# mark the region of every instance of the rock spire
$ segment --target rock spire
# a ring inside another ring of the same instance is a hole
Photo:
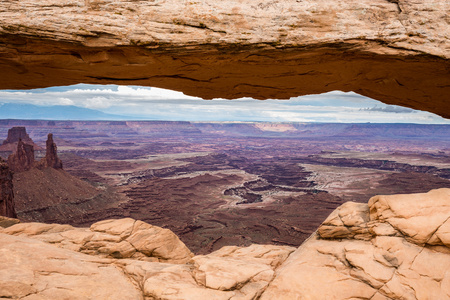
[[[41,159],[40,163],[40,167],[50,167],[56,169],[61,169],[63,168],[62,163],[57,154],[57,147],[53,140],[53,134],[49,132],[48,137],[48,138],[46,142],[46,153],[45,157]]]
[[[11,170],[15,172],[19,172],[26,171],[34,167],[35,163],[34,153],[34,149],[33,145],[25,144],[20,138],[17,147],[17,151],[8,157],[8,164]]]

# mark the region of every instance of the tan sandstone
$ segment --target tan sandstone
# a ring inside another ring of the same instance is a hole
[[[402,195],[376,196],[370,199],[369,205],[353,203],[347,203],[335,210],[319,228],[317,232],[296,251],[289,258],[277,271],[275,277],[261,298],[268,299],[450,299],[450,249],[448,243],[448,221],[450,217],[450,189],[437,189],[427,193]]]
[[[0,1],[0,47],[1,59],[0,88],[23,89],[80,83],[145,85],[172,89],[208,99],[216,97],[228,98],[253,97],[260,99],[275,98],[282,99],[307,94],[315,94],[334,90],[353,91],[385,102],[434,112],[446,117],[450,116],[450,104],[446,99],[450,92],[449,62],[450,56],[450,29],[449,23],[450,7],[447,0],[418,1],[396,0],[325,1],[303,0],[282,1],[278,0],[183,1],[175,0],[132,1],[126,0],[70,0],[63,3],[55,0]]]
[[[54,299],[102,299],[106,300],[143,299],[142,295],[128,278],[123,275],[122,271],[108,260],[63,249],[54,246],[34,239],[13,236],[0,233],[1,244],[0,249],[0,298],[35,300]]]
[[[93,224],[89,229],[85,228],[77,228],[67,225],[35,223],[21,223],[4,229],[3,233],[14,235],[31,237],[60,247],[84,253],[103,257],[118,258],[132,258],[140,260],[155,261],[177,263],[185,263],[191,260],[193,255],[190,251],[179,239],[174,233],[169,230],[148,224],[144,222],[126,218],[127,219],[109,220],[101,221]]]
[[[21,223],[0,229],[0,296],[16,299],[140,299],[238,300],[348,299],[370,299],[374,300],[401,299],[450,299],[450,248],[448,242],[448,230],[450,189],[439,189],[420,194],[379,196],[371,198],[368,205],[349,202],[336,209],[307,241],[298,248],[268,245],[253,245],[245,247],[228,246],[207,255],[193,256],[170,231],[131,219],[107,220],[93,224],[89,229],[56,224]]]
[[[188,264],[151,261],[137,257],[114,259],[104,255],[110,249],[115,247],[136,231],[142,230],[142,224],[149,225],[145,223],[129,219],[109,220],[93,224],[90,234],[87,229],[76,229],[67,225],[32,223],[24,223],[0,230],[0,253],[8,258],[0,262],[0,297],[11,297],[15,299],[168,299],[249,300],[259,296],[272,279],[275,270],[296,248],[286,246],[254,245],[245,248],[227,247],[222,251],[195,257]],[[86,246],[79,246],[90,242],[102,244],[106,251],[85,251]],[[166,232],[159,230],[155,240],[169,238],[165,247],[170,246],[170,238]],[[149,235],[146,235],[146,243],[152,245]]]

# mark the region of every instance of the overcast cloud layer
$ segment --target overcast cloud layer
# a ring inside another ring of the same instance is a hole
[[[336,91],[318,95],[311,95],[292,98],[288,100],[267,100],[263,101],[246,98],[231,100],[220,99],[206,100],[185,95],[179,92],[157,88],[129,86],[79,84],[79,85],[22,91],[6,90],[0,91],[0,103],[24,103],[47,106],[56,105],[70,105],[94,109],[107,113],[125,116],[139,117],[151,120],[223,121],[258,121],[281,122],[341,122],[407,123],[438,124],[450,124],[450,121],[428,112],[416,111],[408,108],[387,105],[375,100],[351,92],[347,93]]]

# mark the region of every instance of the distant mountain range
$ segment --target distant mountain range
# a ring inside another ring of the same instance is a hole
[[[57,106],[39,106],[30,104],[16,103],[0,103],[0,119],[30,119],[39,120],[37,119],[46,120],[139,120],[139,118],[105,113],[100,111],[91,109],[74,106],[65,106],[61,105]]]

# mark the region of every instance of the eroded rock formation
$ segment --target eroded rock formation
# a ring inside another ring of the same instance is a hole
[[[17,144],[17,149],[15,153],[11,154],[8,158],[8,164],[11,170],[15,172],[19,172],[26,171],[34,167],[35,160],[34,155],[34,149],[33,145],[25,144],[20,138]]]
[[[188,94],[208,98],[218,97],[231,98],[250,96],[260,99],[289,97],[335,90],[352,91],[386,102],[434,112],[450,118],[450,105],[446,99],[450,91],[449,67],[450,45],[448,19],[450,9],[446,0],[423,1],[389,0],[316,1],[312,0],[292,1],[265,0],[199,1],[158,0],[152,1],[116,1],[72,0],[61,5],[52,1],[27,1],[1,2],[0,7],[0,50],[2,54],[0,81],[0,88],[17,88],[22,89],[79,83],[110,83],[154,86],[182,91]]]
[[[132,219],[106,220],[94,224],[88,229],[56,224],[20,223],[0,230],[0,250],[9,252],[0,262],[0,297],[21,299],[30,294],[38,298],[48,297],[90,299],[94,294],[96,299],[234,299],[446,299],[450,299],[450,189],[440,189],[421,194],[377,196],[370,199],[369,204],[346,203],[332,213],[313,236],[297,249],[285,246],[254,245],[247,247],[228,246],[207,255],[194,256],[172,232]]]
[[[0,261],[0,297],[21,299],[30,294],[45,298],[49,296],[63,298],[92,299],[94,294],[96,299],[252,299],[259,295],[272,279],[275,269],[281,265],[295,248],[284,246],[254,245],[246,248],[226,247],[209,255],[195,257],[171,231],[130,219],[101,221],[93,225],[89,228],[76,228],[66,225],[34,223],[23,223],[14,225],[0,231],[0,251],[8,251],[8,256]],[[26,265],[22,265],[21,261],[27,261]],[[53,294],[56,289],[59,294]]]
[[[46,144],[46,155],[37,163],[35,163],[34,147],[36,146],[26,132],[25,127],[13,127],[8,132],[8,138],[3,143],[3,145],[17,145],[14,153],[8,157],[8,164],[11,170],[15,172],[20,172],[27,171],[35,167],[37,167],[41,169],[46,168],[62,169],[62,163],[57,154],[57,147],[53,140],[53,134],[49,132]],[[21,140],[23,136],[25,140]]]
[[[370,199],[369,204],[347,203],[335,210],[319,228],[318,232],[295,251],[278,271],[274,280],[260,299],[263,299],[323,299],[450,299],[450,189],[437,189],[428,193],[385,196],[376,196]]]
[[[22,143],[28,145],[32,145],[35,149],[40,150],[41,148],[34,143],[27,133],[25,127],[13,127],[8,130],[8,134],[6,140],[3,141],[2,145],[0,145],[0,150],[3,151],[16,151],[18,146],[19,141],[22,141]]]
[[[0,216],[3,216],[15,218],[16,216],[14,201],[13,184],[13,176],[11,171],[9,168],[7,163],[0,158]]]
[[[62,162],[59,158],[57,154],[57,147],[53,140],[53,134],[49,132],[48,137],[48,138],[46,142],[46,153],[45,157],[40,160],[38,168],[44,168],[48,167],[56,169],[62,169],[63,167]]]
[[[3,145],[11,143],[15,143],[20,141],[21,140],[25,143],[33,144],[32,140],[27,133],[25,127],[12,127],[12,128],[8,130],[8,134],[6,140],[3,141]]]

